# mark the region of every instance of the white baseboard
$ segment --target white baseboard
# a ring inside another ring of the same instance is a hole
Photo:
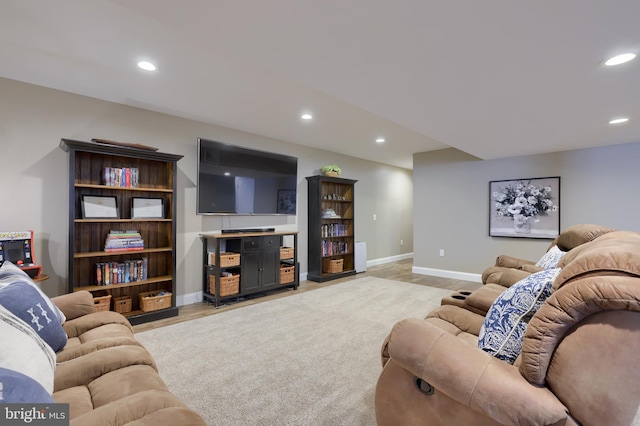
[[[376,259],[367,261],[367,267],[372,266],[379,265],[383,264],[406,259],[414,257],[412,251],[411,253],[407,253],[399,255],[383,258]]]
[[[418,267],[414,266],[412,269],[412,273],[418,274],[435,276],[439,277],[455,279],[481,283],[482,274],[476,274],[445,270],[430,268]]]
[[[181,306],[199,303],[203,301],[203,294],[202,290],[197,292],[181,295],[176,295],[176,306]]]

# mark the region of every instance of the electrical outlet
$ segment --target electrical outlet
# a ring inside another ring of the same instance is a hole
[[[440,249],[439,254],[441,257],[444,257],[445,255],[444,249]]]
[[[403,241],[402,238],[400,241],[400,245],[403,246]]]
[[[376,221],[377,219],[377,217],[375,213],[373,215],[373,220]]]

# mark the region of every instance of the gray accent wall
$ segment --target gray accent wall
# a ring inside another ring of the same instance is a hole
[[[637,189],[640,184],[640,143],[620,145],[483,161],[456,149],[450,149],[414,154],[414,269],[438,273],[443,271],[479,274],[488,266],[493,265],[498,254],[507,254],[537,261],[548,248],[550,241],[524,238],[488,237],[489,211],[489,181],[556,176],[561,176],[560,222],[561,230],[575,224],[594,223],[625,230],[639,230],[640,197]],[[445,257],[440,257],[440,249],[444,249]]]
[[[343,171],[343,177],[359,180],[355,187],[356,207],[356,239],[367,243],[367,259],[391,259],[410,254],[413,250],[413,191],[411,170],[398,168],[204,123],[144,109],[131,107],[0,78],[0,157],[2,161],[0,172],[0,231],[35,230],[35,258],[50,279],[41,283],[42,288],[50,297],[66,292],[68,228],[68,154],[59,148],[60,138],[67,138],[87,141],[98,138],[156,146],[161,151],[185,156],[178,163],[177,281],[178,297],[194,294],[201,290],[202,247],[199,234],[205,232],[217,232],[223,228],[262,227],[299,231],[299,258],[302,274],[307,271],[307,190],[305,177],[314,174],[325,164],[339,164]],[[197,137],[202,137],[237,145],[291,155],[298,157],[298,216],[196,216]],[[292,125],[298,125],[297,118],[292,111]]]

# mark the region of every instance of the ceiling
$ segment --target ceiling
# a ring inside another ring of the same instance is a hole
[[[169,114],[410,169],[413,153],[454,147],[484,160],[640,141],[640,58],[617,67],[604,67],[603,61],[619,52],[640,52],[640,0],[495,1],[373,0],[182,0],[0,0],[0,76],[7,78]],[[136,68],[139,59],[151,59],[159,67],[153,74]],[[623,114],[631,119],[625,124],[611,126],[607,121]],[[298,118],[302,112],[310,112],[314,119],[305,121]],[[386,143],[375,143],[376,137],[385,137]]]

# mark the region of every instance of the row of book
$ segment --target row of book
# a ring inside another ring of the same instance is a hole
[[[328,224],[323,224],[321,228],[321,237],[331,237],[346,236],[348,235],[347,228],[347,224],[333,223]]]
[[[108,186],[125,187],[138,187],[139,179],[139,173],[138,168],[127,168],[103,167],[103,183]]]
[[[144,250],[144,242],[140,233],[135,230],[128,230],[124,231],[118,230],[111,230],[106,238],[104,251],[108,252],[123,251]]]
[[[147,280],[147,258],[142,259],[134,260],[129,260],[122,262],[106,262],[96,263],[95,268],[95,279],[96,285],[112,285]]]
[[[322,256],[329,256],[344,253],[349,253],[349,246],[348,242],[344,241],[340,241],[322,240]]]

